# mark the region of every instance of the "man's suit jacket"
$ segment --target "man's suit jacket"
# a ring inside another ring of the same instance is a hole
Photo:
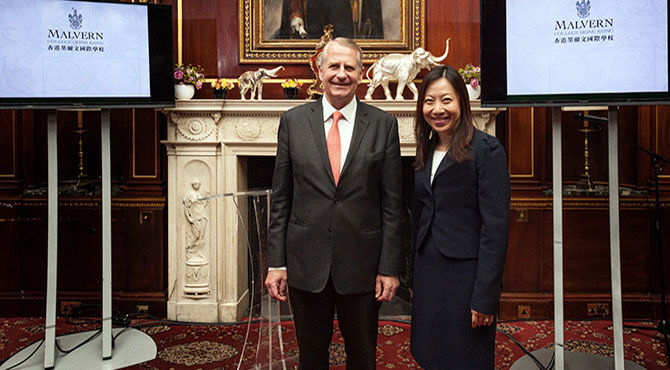
[[[459,163],[446,156],[437,169],[432,184],[430,182],[430,173],[432,165],[432,152],[427,158],[424,168],[415,172],[415,194],[413,210],[413,221],[414,245],[416,249],[422,248],[429,235],[438,250],[445,256],[458,259],[478,259],[477,275],[470,307],[481,313],[495,314],[505,260],[508,234],[510,191],[510,180],[504,150],[496,138],[475,129],[469,151],[472,159]]]
[[[286,266],[289,286],[311,292],[320,292],[325,286],[330,275],[336,291],[341,294],[356,294],[374,290],[376,274],[399,276],[401,266],[401,163],[397,122],[395,118],[374,107],[358,102],[351,144],[336,188],[327,151],[321,100],[317,100],[292,109],[282,114],[279,125],[277,153],[273,181],[268,254],[269,266]]]

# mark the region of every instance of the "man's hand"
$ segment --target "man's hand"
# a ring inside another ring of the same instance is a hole
[[[299,34],[302,38],[306,38],[307,37],[307,33],[304,27],[304,22],[302,18],[296,17],[291,19],[291,30]]]
[[[375,296],[376,300],[381,302],[384,301],[391,301],[393,298],[399,285],[399,280],[396,276],[377,275],[376,279]]]
[[[491,315],[483,314],[471,309],[472,323],[472,327],[473,329],[481,326],[490,326],[492,323],[493,325],[494,317],[495,316]]]
[[[265,282],[265,286],[266,286],[271,297],[283,302],[287,299],[286,292],[287,273],[286,270],[269,270]]]

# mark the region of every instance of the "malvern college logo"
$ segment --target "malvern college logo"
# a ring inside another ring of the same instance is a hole
[[[81,28],[83,20],[83,19],[82,15],[78,14],[76,9],[72,8],[74,12],[73,13],[68,15],[70,26],[73,30],[77,30]]]
[[[105,53],[104,37],[103,32],[95,31],[90,31],[82,32],[83,20],[83,16],[78,13],[77,9],[72,8],[73,12],[68,15],[70,29],[64,28],[65,29],[49,28],[46,36],[47,50],[54,52]],[[56,23],[64,26],[64,15],[61,20]]]
[[[591,8],[590,0],[580,0],[582,1],[576,0],[576,5],[577,13],[580,18],[585,18],[589,16],[590,12],[590,6]]]
[[[615,34],[614,22],[615,18],[590,18],[591,0],[576,0],[576,7],[578,18],[570,17],[567,19],[559,19],[555,21],[553,30],[554,44],[563,44],[567,45],[572,44],[598,43],[613,42]]]

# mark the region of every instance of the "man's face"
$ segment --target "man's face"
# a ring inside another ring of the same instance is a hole
[[[326,55],[327,59],[323,60],[319,69],[319,75],[324,85],[325,96],[330,104],[336,109],[340,109],[350,102],[355,95],[356,89],[362,78],[362,70],[359,68],[357,51],[353,49],[338,43],[333,43],[328,48]]]

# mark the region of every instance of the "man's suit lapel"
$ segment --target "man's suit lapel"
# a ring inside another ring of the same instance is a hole
[[[353,130],[351,141],[344,165],[341,172],[340,179],[346,174],[347,169],[355,156],[356,152],[360,145],[360,143],[369,123],[367,106],[361,102],[357,100],[357,104],[356,115]]]
[[[311,104],[311,110],[308,119],[316,145],[324,167],[331,181],[334,186],[334,181],[327,150],[327,147],[325,134],[323,116],[323,107],[320,99]]]

